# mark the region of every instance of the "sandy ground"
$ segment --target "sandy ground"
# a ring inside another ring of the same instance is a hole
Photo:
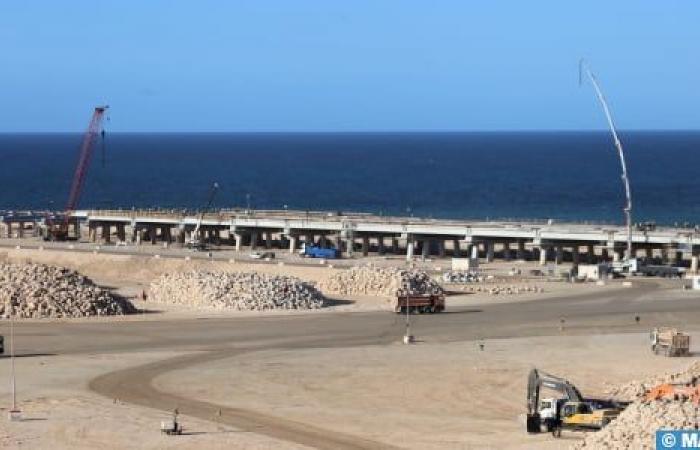
[[[245,408],[401,447],[420,449],[468,449],[475,448],[551,449],[566,448],[581,435],[566,432],[563,440],[555,440],[549,435],[528,436],[524,431],[525,386],[527,373],[533,366],[568,378],[588,395],[602,394],[607,383],[618,383],[686,366],[691,360],[656,357],[649,352],[646,333],[597,336],[566,336],[489,340],[481,352],[477,342],[398,344],[364,347],[253,352],[172,372],[155,379],[157,389],[228,406]],[[0,416],[0,448],[68,449],[79,448],[196,448],[293,449],[302,447],[209,421],[183,417],[187,436],[165,437],[157,430],[166,413],[101,397],[87,390],[88,381],[100,374],[174,356],[173,352],[60,356],[30,356],[18,358],[19,399],[26,420],[12,423]],[[0,251],[0,257],[69,266],[128,297],[135,296],[162,272],[196,268],[210,268],[292,275],[315,282],[338,269],[321,266],[263,265],[240,262],[187,261],[161,258],[10,249]],[[516,302],[588,292],[604,292],[616,284],[600,285],[510,279],[507,284],[532,284],[543,287],[546,293],[497,296],[480,293],[448,296],[448,305],[467,306],[494,303]],[[212,313],[138,302],[139,307],[160,312],[123,318],[85,320],[154,320],[237,314],[258,315],[262,313]],[[383,303],[369,297],[352,297],[323,312],[327,313],[375,310]],[[9,383],[0,383],[0,411],[4,416],[10,403]],[[484,267],[500,277],[515,264],[511,262]],[[9,359],[0,357],[0,376],[9,378]]]
[[[487,341],[482,352],[474,342],[443,344],[396,345],[340,349],[315,349],[299,351],[270,351],[247,354],[163,375],[156,380],[156,387],[165,390],[180,389],[186,395],[320,425],[326,428],[358,435],[401,447],[420,449],[533,449],[553,449],[566,448],[581,437],[580,433],[567,432],[560,441],[547,434],[531,436],[524,432],[525,387],[528,371],[534,367],[565,377],[577,385],[586,396],[604,395],[607,383],[620,383],[648,374],[683,368],[691,360],[664,358],[649,353],[646,334],[621,335],[510,339]],[[196,385],[183,382],[194,377],[202,381]],[[624,354],[624,364],[619,363]]]
[[[245,432],[210,421],[181,417],[185,435],[171,437],[160,434],[160,421],[169,419],[171,415],[160,411],[124,404],[117,399],[107,399],[87,390],[87,382],[96,375],[129,366],[174,356],[175,353],[164,352],[154,353],[139,353],[80,356],[36,356],[17,358],[18,403],[23,413],[23,421],[13,422],[6,419],[11,400],[8,383],[0,383],[0,448],[27,449],[122,449],[131,448],[154,449],[174,448],[183,449],[207,448],[216,449],[240,448],[260,450],[269,449],[300,449],[304,447]],[[0,373],[9,375],[9,358],[1,358]]]

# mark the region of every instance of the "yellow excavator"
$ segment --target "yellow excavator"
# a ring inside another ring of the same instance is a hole
[[[613,400],[585,399],[577,388],[567,380],[540,371],[532,368],[528,378],[527,399],[527,433],[539,433],[543,431],[543,427],[555,437],[560,437],[562,430],[599,430],[616,418],[627,404]],[[540,392],[543,387],[563,394],[564,398],[540,398]]]

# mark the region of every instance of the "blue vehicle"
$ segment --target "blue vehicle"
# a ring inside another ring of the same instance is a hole
[[[340,258],[340,251],[335,248],[324,248],[316,246],[305,246],[304,251],[304,256],[314,258],[331,259],[335,259]]]

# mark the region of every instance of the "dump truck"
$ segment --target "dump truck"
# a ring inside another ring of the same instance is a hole
[[[688,356],[690,347],[690,336],[681,332],[674,328],[660,327],[652,330],[650,334],[651,349],[656,355],[661,354],[672,357],[679,356]]]
[[[526,428],[528,433],[541,433],[543,427],[555,437],[560,437],[563,429],[574,430],[599,430],[616,418],[626,405],[613,400],[585,399],[579,390],[567,380],[532,368],[528,378],[527,395],[527,411]],[[562,394],[563,398],[539,398],[543,387]]]
[[[394,311],[397,313],[436,313],[444,311],[445,307],[445,298],[444,294],[427,294],[423,295],[397,295],[394,304]]]

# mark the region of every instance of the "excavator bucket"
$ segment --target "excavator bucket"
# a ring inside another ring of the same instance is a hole
[[[670,400],[692,400],[696,406],[700,405],[700,386],[690,386],[676,385],[668,383],[664,383],[652,388],[645,396],[645,401]]]
[[[541,433],[541,420],[539,414],[534,414],[532,415],[528,414],[527,419],[526,428],[528,433]]]

